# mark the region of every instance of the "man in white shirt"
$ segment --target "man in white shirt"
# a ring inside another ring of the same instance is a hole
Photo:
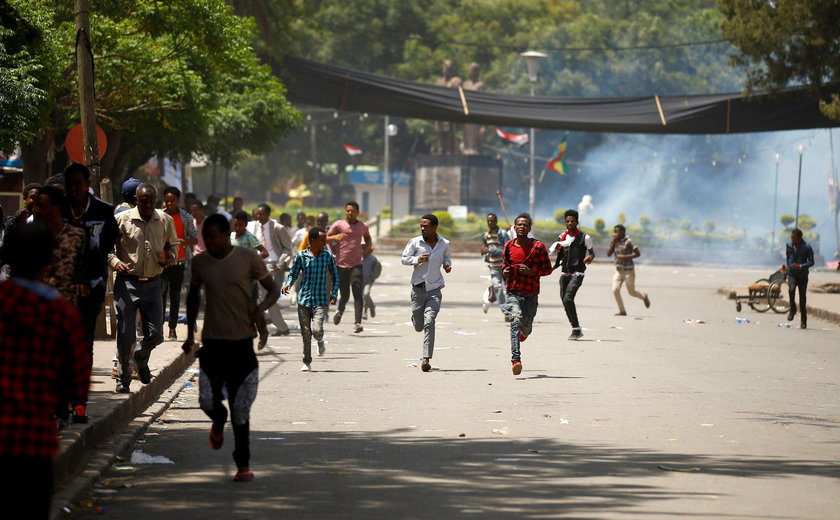
[[[403,265],[413,266],[411,299],[412,321],[417,332],[424,332],[422,371],[427,372],[431,370],[430,360],[433,356],[435,335],[435,320],[440,308],[442,296],[441,290],[445,284],[440,269],[442,268],[448,274],[451,270],[451,262],[449,241],[437,233],[438,219],[433,213],[422,216],[420,222],[421,235],[410,239],[404,250],[401,261]]]
[[[271,207],[265,203],[258,206],[255,213],[256,220],[248,222],[246,229],[255,235],[268,252],[268,256],[263,259],[268,270],[272,275],[278,286],[282,286],[285,276],[285,270],[291,258],[291,240],[285,229],[278,223],[270,218]],[[269,308],[269,317],[277,329],[274,335],[289,335],[289,328],[283,317],[279,304],[276,303]],[[264,296],[260,287],[260,298]]]

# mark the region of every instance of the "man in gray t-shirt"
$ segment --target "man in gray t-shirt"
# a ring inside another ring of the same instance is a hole
[[[223,433],[229,410],[222,404],[226,387],[235,444],[233,457],[237,465],[237,471],[234,481],[249,481],[255,478],[249,467],[249,413],[258,388],[258,365],[252,344],[257,331],[265,328],[264,311],[275,303],[280,294],[280,290],[255,250],[231,245],[229,240],[230,224],[224,216],[216,214],[205,219],[202,230],[206,251],[196,256],[192,261],[190,290],[187,299],[188,336],[182,347],[188,355],[195,343],[194,334],[200,300],[200,289],[204,286],[206,295],[204,324],[202,334],[202,347],[197,353],[200,366],[199,405],[212,420],[209,442],[213,449],[221,449],[224,438]],[[254,282],[258,282],[266,291],[266,298],[256,306],[251,299]]]

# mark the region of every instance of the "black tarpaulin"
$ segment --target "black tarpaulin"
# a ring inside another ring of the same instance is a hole
[[[774,131],[835,127],[840,126],[840,121],[832,121],[819,113],[819,100],[803,89],[792,89],[776,96],[760,95],[749,98],[737,93],[685,96],[651,96],[618,98],[571,98],[536,96],[519,96],[449,88],[375,75],[297,58],[285,58],[282,73],[291,102],[356,112],[364,112],[412,118],[492,125],[601,132],[675,134],[717,134]]]

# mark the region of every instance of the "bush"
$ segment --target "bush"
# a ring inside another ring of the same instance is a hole
[[[301,200],[297,199],[290,199],[286,202],[285,207],[287,209],[299,209],[303,207]]]
[[[599,235],[603,233],[606,227],[606,226],[605,222],[603,218],[596,218],[594,222],[595,228]]]
[[[451,229],[454,227],[454,220],[448,211],[443,210],[439,210],[432,213],[438,218],[439,223],[439,227]]]
[[[780,216],[780,221],[781,223],[786,229],[790,227],[790,225],[794,223],[795,219],[795,215],[785,214]]]
[[[564,209],[559,209],[554,212],[554,217],[555,221],[561,224],[565,224],[565,219],[564,215],[566,210]]]
[[[478,221],[478,219],[477,215],[473,212],[469,212],[467,216],[467,222],[470,223],[474,223]]]
[[[625,225],[626,221],[626,213],[622,212],[620,212],[618,216],[618,220],[617,224]]]
[[[391,214],[391,207],[389,206],[382,206],[380,210],[380,216],[383,218],[390,218]]]
[[[686,232],[691,231],[692,227],[692,223],[689,219],[685,219],[681,221],[679,226],[682,230]]]

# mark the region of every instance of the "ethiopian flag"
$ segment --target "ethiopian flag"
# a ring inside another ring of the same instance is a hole
[[[546,168],[553,170],[563,176],[566,172],[564,157],[566,150],[569,133],[567,131],[558,145],[558,151],[557,155],[548,161]]]

